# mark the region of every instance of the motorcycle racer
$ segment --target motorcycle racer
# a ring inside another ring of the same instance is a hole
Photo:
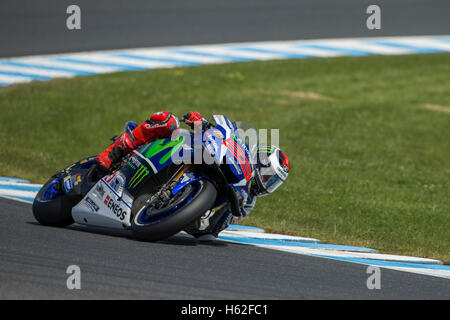
[[[245,198],[240,199],[240,217],[234,217],[229,207],[216,208],[205,213],[198,221],[187,227],[185,231],[201,240],[214,240],[218,234],[232,223],[242,219],[254,209],[257,197],[264,196],[272,193],[284,183],[290,170],[288,158],[278,147],[270,145],[258,145],[256,152],[255,175],[251,183],[250,191]],[[132,122],[127,123],[125,132],[118,137],[113,143],[96,157],[99,171],[105,173],[110,169],[111,165],[120,161],[125,156],[141,145],[163,138],[170,138],[173,132],[181,127],[178,118],[169,112],[161,111],[153,114],[145,121],[139,125]],[[193,129],[194,125],[201,124],[204,129],[209,123],[197,112],[191,111],[183,116],[183,121]]]

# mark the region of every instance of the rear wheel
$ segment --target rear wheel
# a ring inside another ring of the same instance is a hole
[[[164,239],[182,230],[188,225],[200,217],[213,206],[217,196],[217,191],[214,185],[208,180],[197,180],[184,188],[171,198],[167,205],[160,207],[151,204],[147,207],[146,203],[149,198],[148,194],[143,194],[135,200],[132,209],[132,214],[131,229],[133,236],[137,239],[145,241],[155,241]]]
[[[43,185],[34,200],[32,208],[33,214],[38,222],[43,225],[59,227],[63,227],[75,223],[71,215],[71,210],[77,201],[74,202],[74,199],[67,196],[61,191],[62,185],[61,187],[62,180],[58,177],[54,177]]]

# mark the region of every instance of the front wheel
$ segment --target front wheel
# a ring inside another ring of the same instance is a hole
[[[188,225],[199,218],[208,210],[213,206],[217,196],[217,191],[214,185],[208,180],[197,180],[178,192],[168,206],[163,208],[153,209],[144,205],[133,206],[132,211],[131,232],[136,239],[144,241],[155,241],[164,239],[181,231]]]

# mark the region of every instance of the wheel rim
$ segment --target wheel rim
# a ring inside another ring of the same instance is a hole
[[[156,223],[174,214],[196,198],[202,189],[202,185],[201,181],[199,181],[188,185],[177,193],[174,198],[174,201],[171,201],[168,206],[156,210],[151,208],[147,206],[143,206],[137,213],[135,217],[135,223],[138,225],[148,225]]]
[[[41,200],[44,201],[50,201],[64,194],[56,187],[59,185],[60,185],[61,180],[60,178],[56,178],[48,185],[44,191],[43,191]]]

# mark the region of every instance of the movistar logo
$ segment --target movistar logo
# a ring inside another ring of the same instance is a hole
[[[145,177],[149,174],[149,170],[143,165],[140,165],[142,166],[138,169],[129,182],[129,188],[135,188],[143,179]]]
[[[144,157],[150,158],[162,152],[167,149],[171,149],[165,155],[160,158],[159,163],[162,164],[169,160],[169,159],[178,149],[183,143],[185,139],[184,135],[172,140],[170,139],[165,139],[157,140],[150,144],[145,149],[140,152],[146,155]]]

